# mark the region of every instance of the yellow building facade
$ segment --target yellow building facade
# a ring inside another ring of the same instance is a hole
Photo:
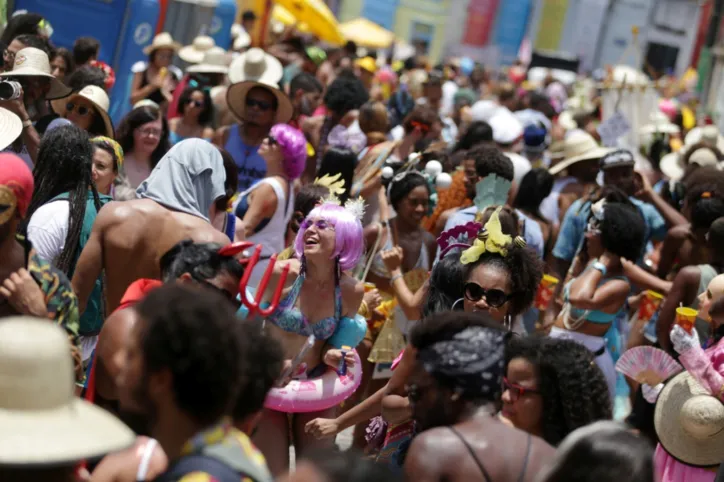
[[[410,43],[420,40],[425,41],[428,45],[427,55],[432,63],[437,63],[442,59],[444,48],[447,19],[450,7],[450,2],[456,0],[401,0],[397,8],[394,32],[398,38]]]

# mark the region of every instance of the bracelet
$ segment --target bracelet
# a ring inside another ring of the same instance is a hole
[[[399,275],[396,275],[391,278],[390,279],[389,283],[391,284],[389,285],[393,285],[396,280],[403,278],[403,275],[401,274],[397,274]]]
[[[369,308],[366,302],[363,300],[357,313],[365,318],[369,317]]]
[[[602,263],[597,260],[592,264],[592,268],[601,272],[604,277],[607,273],[607,269],[606,266]]]
[[[22,122],[22,126],[25,128],[32,126],[33,124],[32,120],[29,118]]]

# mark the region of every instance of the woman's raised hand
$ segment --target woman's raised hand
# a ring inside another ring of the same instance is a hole
[[[401,268],[402,261],[403,257],[403,250],[401,246],[396,246],[391,249],[387,250],[381,252],[380,255],[388,271],[391,272],[397,269]]]

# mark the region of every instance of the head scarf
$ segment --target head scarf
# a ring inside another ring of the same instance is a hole
[[[124,157],[123,150],[119,143],[112,139],[108,137],[102,136],[98,136],[91,139],[91,143],[94,145],[101,145],[105,144],[109,146],[113,151],[118,170],[120,171],[123,165]]]
[[[451,340],[438,342],[420,351],[417,358],[423,365],[426,371],[436,377],[441,377],[451,384],[454,390],[467,398],[491,400],[495,400],[501,391],[501,381],[504,369],[504,348],[505,332],[480,326],[472,326],[455,335]]]
[[[216,200],[225,194],[225,172],[222,155],[219,150],[208,142],[201,139],[187,139],[173,146],[156,166],[149,177],[139,186],[136,192],[137,197],[143,199],[151,199],[168,208],[203,218],[208,221],[209,209]]]
[[[33,194],[34,186],[33,176],[30,170],[23,160],[17,156],[12,154],[0,154],[0,224],[4,224],[12,218],[16,209],[24,219],[25,218]]]

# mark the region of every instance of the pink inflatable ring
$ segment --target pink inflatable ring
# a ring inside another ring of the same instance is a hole
[[[354,351],[355,361],[354,366],[348,367],[346,375],[339,376],[334,369],[330,368],[320,377],[304,380],[293,380],[284,387],[271,389],[266,398],[265,403],[266,408],[287,413],[304,413],[322,411],[338,405],[352,395],[360,385],[362,376],[362,366],[361,361],[356,351]]]

